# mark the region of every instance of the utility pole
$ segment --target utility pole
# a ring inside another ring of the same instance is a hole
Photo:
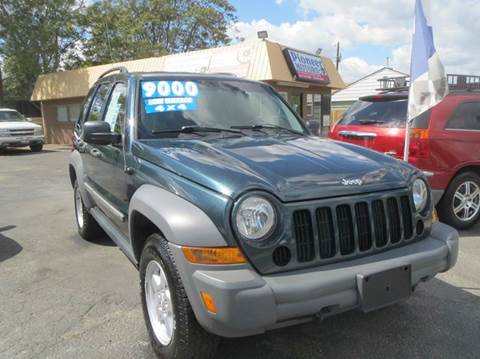
[[[336,67],[337,71],[339,69],[339,65],[341,61],[340,46],[340,42],[337,42],[336,59]]]

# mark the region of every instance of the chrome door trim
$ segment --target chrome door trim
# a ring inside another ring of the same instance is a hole
[[[341,130],[343,131],[339,131],[338,134],[345,137],[355,137],[370,138],[374,138],[378,135],[377,134],[372,132],[356,131],[353,131]]]
[[[85,182],[84,185],[88,193],[93,197],[95,202],[101,207],[109,212],[117,218],[122,222],[125,222],[127,216],[120,211],[112,204],[107,200],[99,193],[94,189],[91,186],[91,185]]]

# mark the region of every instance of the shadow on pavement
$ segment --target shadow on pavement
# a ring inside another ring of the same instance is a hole
[[[13,225],[8,226],[0,227],[0,263],[6,260],[15,256],[23,250],[23,247],[15,241],[1,234],[2,233],[17,227]]]
[[[475,225],[468,229],[459,231],[460,236],[463,237],[475,237],[480,236],[480,221],[478,221]]]
[[[18,156],[35,155],[44,154],[46,153],[57,152],[56,150],[44,149],[40,152],[33,152],[27,147],[25,148],[9,148],[0,150],[0,156]]]
[[[414,295],[407,301],[369,314],[365,314],[357,310],[307,324],[271,331],[262,335],[238,339],[226,339],[222,341],[216,358],[238,359],[243,358],[255,359],[332,358],[455,358],[478,358],[480,351],[480,343],[478,335],[480,328],[480,297],[438,279],[433,279],[428,284],[420,285]]]

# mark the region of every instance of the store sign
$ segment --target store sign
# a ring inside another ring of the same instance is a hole
[[[329,83],[329,78],[321,58],[317,56],[310,54],[287,48],[283,52],[293,76],[298,80],[309,81],[314,82]]]

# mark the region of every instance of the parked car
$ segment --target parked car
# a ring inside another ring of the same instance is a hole
[[[409,151],[409,163],[426,172],[433,191],[434,200],[441,220],[459,229],[469,228],[480,218],[480,92],[470,91],[454,91],[435,107],[421,115],[414,121]],[[405,136],[405,130],[408,96],[408,90],[389,91],[376,95],[363,97],[349,108],[329,134],[329,138],[368,147],[399,159],[403,159]]]
[[[44,139],[43,131],[41,126],[31,122],[31,120],[25,117],[17,111],[13,109],[4,108],[0,108],[0,149],[4,149],[8,147],[30,147],[31,151],[35,152],[39,152],[43,149]]]
[[[89,92],[74,132],[74,146],[69,165],[79,235],[92,241],[104,231],[114,240],[139,271],[143,312],[154,351],[162,358],[213,358],[219,337],[241,337],[336,314],[354,308],[368,312],[408,298],[417,285],[455,266],[458,249],[458,232],[446,225],[432,220],[433,205],[430,189],[424,174],[409,164],[364,148],[312,136],[284,99],[267,84],[240,79],[233,76],[183,73],[128,73],[124,68],[103,75]]]

